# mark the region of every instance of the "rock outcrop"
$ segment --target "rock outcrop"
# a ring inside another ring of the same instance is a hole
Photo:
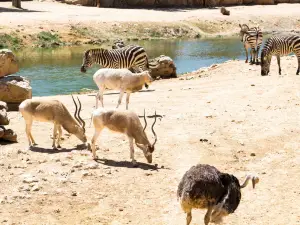
[[[11,75],[1,78],[0,79],[0,101],[3,101],[7,103],[9,108],[10,108],[10,104],[16,104],[16,105],[20,104],[23,100],[32,98],[32,89],[28,80],[21,76],[17,76]]]
[[[8,108],[5,102],[0,101],[0,141],[3,140],[11,142],[16,142],[17,140],[17,136],[11,129],[7,129],[2,125],[7,125],[9,124],[9,120],[7,116],[7,112]]]
[[[11,50],[7,49],[1,49],[0,52],[0,78],[5,76],[8,75],[13,74],[19,71],[18,65],[17,63],[17,59]]]
[[[0,125],[7,125],[9,124],[9,120],[7,116],[7,112],[8,108],[6,103],[1,101],[0,102]]]
[[[151,70],[151,76],[154,78],[159,78],[157,77],[164,78],[176,78],[177,76],[176,71],[176,67],[173,60],[168,56],[162,55],[160,56],[150,60],[149,63],[149,67]]]
[[[14,134],[14,131],[10,129],[6,129],[2,126],[0,126],[0,143],[1,141],[2,140],[12,142],[17,142],[17,136],[15,132]]]

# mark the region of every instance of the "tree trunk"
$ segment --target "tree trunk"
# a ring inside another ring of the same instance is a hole
[[[12,0],[12,6],[16,7],[17,8],[21,8],[21,0]]]

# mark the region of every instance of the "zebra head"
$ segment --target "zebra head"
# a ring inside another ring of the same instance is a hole
[[[268,75],[270,67],[271,57],[266,55],[267,54],[263,51],[262,50],[261,57],[261,75],[264,76]]]
[[[93,63],[93,59],[91,53],[90,49],[89,51],[88,49],[86,52],[85,50],[83,61],[83,63],[81,67],[81,72],[85,73],[87,68],[91,67]]]
[[[245,33],[248,33],[246,32],[250,29],[249,28],[246,24],[241,25],[240,23],[239,26],[241,28],[240,32],[241,42],[243,42],[243,38]]]

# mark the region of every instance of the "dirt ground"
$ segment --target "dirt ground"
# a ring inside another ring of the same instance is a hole
[[[38,33],[44,31],[59,35],[60,40],[69,44],[94,43],[100,43],[103,41],[119,38],[142,39],[188,37],[206,37],[227,36],[237,35],[239,31],[238,23],[245,23],[251,26],[259,24],[264,33],[299,33],[300,23],[300,4],[282,4],[265,6],[261,5],[251,6],[241,6],[227,7],[231,12],[230,16],[225,16],[220,13],[220,8],[210,9],[126,9],[86,7],[73,5],[69,5],[55,2],[42,2],[35,1],[31,2],[22,2],[23,11],[11,7],[11,2],[0,2],[0,33],[9,34],[22,40],[22,45],[27,47],[32,45],[36,41]]]
[[[297,62],[295,57],[282,58],[282,69],[283,75],[279,77],[275,58],[272,64],[270,76],[260,77],[260,66],[251,66],[241,61],[226,62],[208,70],[203,69],[178,79],[155,81],[150,87],[150,91],[136,93],[131,96],[130,108],[141,116],[145,108],[148,115],[156,112],[165,117],[155,125],[158,140],[152,164],[147,164],[142,152],[136,148],[136,158],[139,163],[137,168],[132,167],[129,157],[129,146],[127,138],[123,135],[104,130],[98,141],[102,148],[96,152],[100,160],[94,162],[89,151],[76,147],[81,142],[74,136],[67,136],[64,131],[63,149],[56,151],[51,150],[52,124],[35,122],[33,126],[33,134],[39,146],[27,151],[24,120],[17,111],[10,113],[11,123],[10,127],[17,132],[19,143],[1,146],[0,193],[1,208],[0,213],[0,224],[108,224],[112,225],[131,224],[151,224],[174,225],[185,224],[185,215],[181,210],[176,197],[177,186],[185,171],[197,163],[204,163],[216,166],[219,170],[234,174],[241,182],[247,174],[256,174],[261,178],[255,190],[250,185],[243,190],[241,203],[235,213],[225,218],[224,224],[287,225],[300,224],[299,206],[300,202],[299,180],[300,166],[299,138],[300,104],[300,77],[295,75]],[[93,128],[89,126],[89,119],[95,103],[95,97],[88,95],[79,95],[83,105],[82,115],[87,124],[87,134],[89,141],[93,134]],[[112,108],[116,106],[118,94],[104,95],[105,108]],[[74,107],[70,95],[50,97],[63,101],[73,113]],[[194,210],[192,224],[202,224],[205,211]],[[154,140],[149,124],[147,130],[149,139]],[[125,109],[124,102],[120,108]],[[200,139],[208,139],[202,143]]]

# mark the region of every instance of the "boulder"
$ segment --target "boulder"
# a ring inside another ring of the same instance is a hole
[[[18,65],[17,63],[17,59],[11,50],[7,49],[1,49],[0,52],[0,78],[5,76],[8,75],[13,74],[19,71]]]
[[[160,77],[162,78],[166,78],[177,77],[176,71],[176,67],[173,60],[168,56],[162,55],[160,56],[150,60],[149,63],[149,67],[151,70],[151,76],[154,78]]]
[[[0,101],[3,101],[7,103],[10,111],[10,105],[11,103],[15,104],[19,104],[26,99],[31,99],[32,97],[32,89],[28,80],[21,76],[17,76],[12,75],[1,78],[0,79]]]
[[[7,116],[7,112],[8,108],[6,103],[1,101],[0,102],[0,125],[8,125],[9,123],[8,117]]]
[[[3,140],[11,142],[17,142],[17,137],[16,133],[15,133],[10,129],[6,129],[2,126],[0,126],[0,140]]]

